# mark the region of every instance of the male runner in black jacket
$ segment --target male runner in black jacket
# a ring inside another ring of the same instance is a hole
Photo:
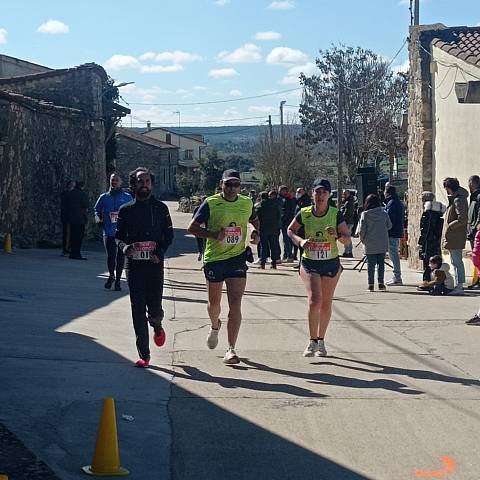
[[[135,197],[133,201],[125,204],[120,208],[117,221],[116,240],[119,247],[127,257],[127,276],[130,294],[133,321],[136,338],[136,344],[140,359],[136,362],[136,366],[145,368],[149,366],[150,359],[148,322],[154,328],[153,340],[157,346],[162,346],[165,342],[165,330],[161,327],[164,314],[162,306],[164,271],[163,261],[165,252],[172,242],[173,238],[173,229],[168,207],[152,195],[152,187],[154,183],[154,176],[149,170],[143,167],[139,167],[129,174],[130,188]]]

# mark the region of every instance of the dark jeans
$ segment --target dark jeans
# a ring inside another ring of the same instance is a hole
[[[273,264],[276,262],[280,255],[280,251],[278,239],[278,233],[274,234],[264,234],[260,233],[261,251],[261,264],[265,264],[268,256],[270,256]]]
[[[292,258],[293,253],[292,252],[292,246],[293,246],[287,232],[288,232],[288,224],[286,225],[282,225],[282,233],[284,248],[283,255],[283,259]]]
[[[80,250],[81,252],[81,247],[85,231],[85,224],[70,224],[70,256],[75,257],[80,257],[81,255]]]
[[[204,238],[196,237],[197,246],[197,250],[199,254],[203,254],[205,244],[205,240]]]
[[[424,269],[423,274],[423,281],[431,281],[431,273],[432,273],[431,269],[429,265],[429,256],[425,255],[425,256],[423,259],[423,265]]]
[[[429,293],[432,295],[436,296],[440,296],[447,295],[452,292],[452,290],[447,288],[444,284],[439,284],[441,285],[436,285],[431,289]]]
[[[70,224],[66,223],[62,223],[62,227],[63,232],[62,239],[62,252],[63,254],[70,253]]]
[[[366,254],[367,260],[367,267],[368,281],[368,285],[374,285],[375,269],[377,265],[378,284],[384,284],[385,262],[384,264],[385,258],[385,253],[380,254]]]
[[[124,267],[125,257],[123,253],[118,247],[115,241],[115,237],[104,236],[104,244],[107,255],[107,265],[110,277],[114,277],[118,280],[120,280],[122,273]]]
[[[163,289],[164,274],[163,261],[157,265],[149,261],[130,260],[127,270],[127,277],[129,288],[134,330],[136,335],[136,345],[140,358],[144,359],[150,357],[148,322],[157,331],[161,326],[164,314],[162,307]]]

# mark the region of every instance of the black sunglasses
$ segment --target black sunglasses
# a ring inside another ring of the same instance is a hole
[[[240,187],[241,183],[239,182],[226,182],[225,185],[226,187],[231,188],[236,188]]]

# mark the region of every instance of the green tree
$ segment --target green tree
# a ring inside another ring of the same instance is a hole
[[[231,154],[226,157],[225,162],[225,169],[235,169],[241,172],[247,171],[254,167],[254,161],[251,159],[242,155],[235,154]]]
[[[201,158],[199,162],[201,175],[201,186],[204,192],[209,193],[213,193],[218,185],[225,167],[225,160],[219,156],[218,150],[214,149],[206,152],[206,156]]]

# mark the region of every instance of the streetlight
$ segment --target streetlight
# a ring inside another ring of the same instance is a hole
[[[107,93],[111,91],[116,88],[121,88],[128,85],[136,83],[133,81],[129,81],[131,82],[122,82],[117,85],[113,85],[103,90],[102,94],[100,95],[100,99],[101,98]]]
[[[178,116],[178,126],[180,129],[181,113],[180,111],[179,111],[174,111],[173,114],[177,114]]]

